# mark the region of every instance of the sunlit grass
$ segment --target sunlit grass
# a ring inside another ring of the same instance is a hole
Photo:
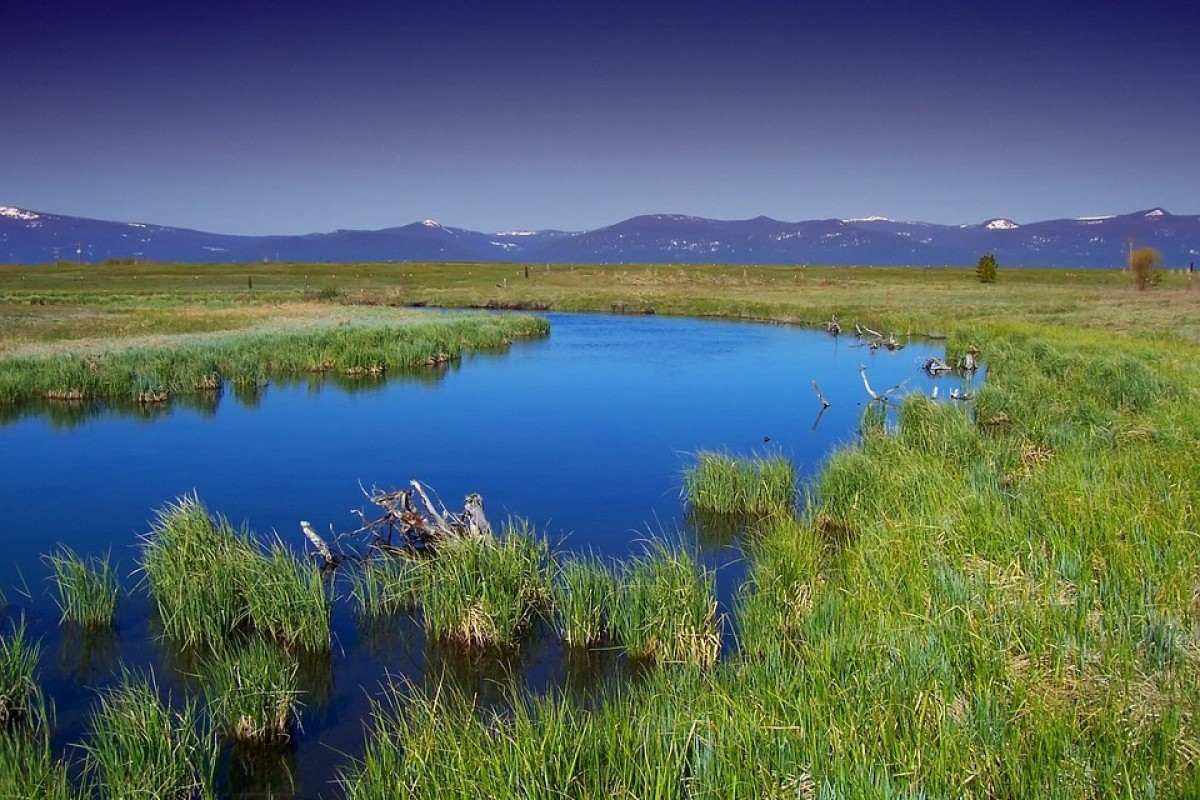
[[[532,623],[534,615],[548,608],[550,601],[549,549],[529,525],[518,522],[507,525],[497,538],[452,541],[439,548],[438,554],[423,565],[423,580],[420,590],[422,617],[426,628],[434,637],[469,647],[512,647]]]
[[[119,580],[107,556],[83,558],[65,548],[46,557],[52,569],[62,621],[75,623],[87,627],[103,627],[113,624],[119,596]]]
[[[235,741],[252,744],[266,744],[288,740],[299,719],[299,692],[296,663],[286,652],[258,637],[252,637],[248,641],[225,646],[201,663],[201,672],[209,714],[217,727]]]
[[[736,515],[763,516],[789,513],[793,508],[796,479],[795,469],[789,461],[781,456],[763,456],[750,459],[740,459],[728,454],[709,452],[699,452],[694,465],[687,470],[684,477],[684,495],[690,505],[702,511]]]
[[[687,552],[673,550],[661,542],[650,545],[646,554],[627,563],[618,579],[619,583],[611,609],[610,624],[616,639],[634,659],[659,663],[678,663],[709,667],[715,663],[720,647],[713,574],[702,569]]]
[[[40,644],[29,640],[24,619],[11,625],[7,633],[0,635],[0,729],[26,720],[40,701],[40,693],[34,677],[41,652]]]
[[[206,800],[215,797],[216,742],[210,733],[201,731],[196,705],[189,702],[180,710],[174,710],[169,702],[160,699],[154,680],[126,674],[121,685],[101,694],[91,720],[90,735],[85,746],[88,778],[104,798],[193,798]]]

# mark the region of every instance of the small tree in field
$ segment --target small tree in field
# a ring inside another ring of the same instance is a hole
[[[976,269],[976,274],[979,280],[984,283],[991,283],[996,281],[998,272],[998,263],[993,253],[987,253],[979,259]]]
[[[1162,256],[1155,248],[1143,247],[1131,252],[1129,265],[1136,287],[1140,290],[1146,289],[1149,285],[1158,283],[1161,277]]]

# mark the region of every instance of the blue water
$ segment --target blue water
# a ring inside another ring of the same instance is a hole
[[[307,518],[320,530],[357,527],[350,510],[366,505],[358,484],[394,489],[414,477],[433,487],[451,510],[470,492],[481,492],[493,524],[513,515],[531,521],[555,546],[624,558],[649,537],[666,535],[698,550],[702,561],[716,571],[724,610],[745,570],[732,532],[689,530],[679,495],[683,471],[699,448],[744,454],[782,453],[809,477],[836,446],[852,440],[868,398],[858,371],[862,363],[876,392],[906,379],[905,391],[929,392],[936,382],[943,397],[962,384],[953,376],[932,381],[919,368],[928,357],[945,355],[935,342],[873,353],[850,338],[778,326],[662,318],[551,314],[552,334],[545,340],[515,343],[505,353],[471,356],[445,370],[342,387],[329,382],[275,382],[249,401],[227,392],[215,402],[144,412],[116,409],[12,413],[0,431],[3,478],[0,482],[0,582],[10,603],[1,616],[25,616],[47,645],[40,673],[58,704],[61,741],[79,740],[96,687],[110,684],[118,662],[155,670],[167,687],[187,685],[187,668],[156,635],[149,602],[137,591],[123,603],[117,635],[84,642],[59,630],[41,556],[62,543],[84,554],[110,551],[126,575],[136,568],[136,543],[158,506],[194,490],[211,510],[302,547],[298,521]],[[480,687],[513,672],[534,688],[592,682],[594,665],[570,665],[550,636],[537,636],[508,663],[465,664],[426,648],[419,625],[408,619],[385,631],[359,631],[341,605],[334,618],[339,643],[330,662],[312,665],[304,730],[278,772],[295,783],[294,796],[316,796],[345,758],[337,751],[358,752],[367,700],[388,672],[420,680],[446,666]],[[246,797],[272,770],[244,771],[236,762],[228,768],[226,793]],[[833,404],[821,415],[812,380]]]

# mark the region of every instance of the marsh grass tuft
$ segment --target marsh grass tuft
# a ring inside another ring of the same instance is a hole
[[[66,547],[46,557],[52,568],[62,621],[92,628],[112,626],[119,597],[119,582],[115,571],[111,566],[109,556],[82,558]]]
[[[26,626],[23,619],[12,626],[7,636],[0,636],[0,729],[28,719],[40,703],[40,693],[34,677],[41,652],[40,644],[28,640]]]
[[[277,646],[257,637],[252,637],[245,642],[226,646],[202,661],[200,667],[209,713],[216,725],[233,741],[248,744],[268,744],[287,741],[299,720],[298,667],[294,660]]]
[[[143,568],[167,635],[186,646],[219,646],[226,638],[241,630],[255,629],[285,645],[325,651],[332,645],[329,618],[332,601],[319,568],[296,557],[277,539],[266,549],[247,530],[235,531],[225,519],[211,515],[195,495],[187,495],[160,510],[150,533],[143,537]]]
[[[628,563],[623,570],[613,603],[610,624],[617,639],[633,659],[663,663],[678,663],[710,668],[716,662],[720,646],[713,573],[701,568],[689,554],[672,550],[661,541],[650,546],[646,554]]]
[[[596,558],[577,558],[565,562],[559,567],[557,578],[552,585],[554,613],[560,638],[568,647],[589,648],[603,644],[610,637],[610,621],[617,580],[611,569]]]
[[[515,646],[520,635],[531,625],[535,614],[550,606],[550,578],[548,549],[528,524],[517,522],[508,524],[496,539],[462,540],[449,542],[439,548],[438,555],[424,564],[420,596],[425,628],[435,637],[464,646],[476,648],[509,648]]]
[[[48,727],[44,725],[9,727],[0,726],[0,798],[48,800],[70,800],[79,796],[71,785],[65,763],[55,760],[52,754]]]
[[[415,608],[419,599],[424,567],[420,561],[401,555],[386,554],[364,560],[349,574],[350,594],[354,601],[356,613],[360,619],[372,621]]]
[[[173,710],[169,699],[162,701],[152,677],[143,678],[125,673],[120,686],[102,693],[92,717],[90,738],[85,746],[87,773],[103,797],[122,798],[184,798],[204,800],[215,797],[214,791],[217,750],[215,737],[199,728],[199,715],[194,702],[188,702],[179,710]]]
[[[697,453],[695,464],[686,471],[684,478],[684,495],[690,505],[699,510],[724,514],[762,517],[790,513],[793,507],[796,487],[795,467],[783,456],[757,456],[747,459],[734,457],[728,454],[708,451]]]

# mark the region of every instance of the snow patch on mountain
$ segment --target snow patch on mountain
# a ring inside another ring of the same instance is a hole
[[[1166,211],[1160,208],[1155,208],[1144,215],[1145,217],[1150,218],[1160,217],[1166,215]]]
[[[0,217],[4,217],[18,220],[27,221],[39,219],[39,215],[33,212],[26,211],[17,207],[0,206]]]
[[[985,227],[990,230],[1013,230],[1021,227],[1016,223],[1007,219],[995,219],[986,223]]]
[[[884,216],[874,215],[860,218],[852,218],[839,220],[844,223],[869,222],[893,222],[894,220]]]

